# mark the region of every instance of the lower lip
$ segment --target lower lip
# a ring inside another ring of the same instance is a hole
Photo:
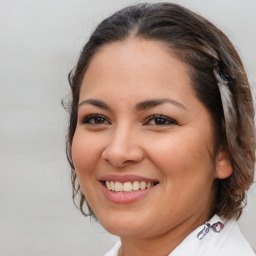
[[[106,196],[108,200],[114,203],[123,204],[127,204],[132,203],[148,195],[155,187],[155,186],[148,188],[144,190],[140,190],[128,192],[116,192],[108,190],[105,185],[101,184],[101,186],[103,190],[104,195]]]

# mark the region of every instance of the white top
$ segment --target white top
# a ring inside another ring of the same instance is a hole
[[[232,220],[227,222],[223,225],[224,222],[219,216],[215,215],[208,222],[201,226],[200,226],[187,236],[168,256],[182,256],[186,255],[193,256],[255,256],[255,255],[249,244],[244,237],[240,231],[239,227],[236,221]],[[118,256],[118,251],[121,246],[121,241],[119,240],[109,252],[103,256]]]

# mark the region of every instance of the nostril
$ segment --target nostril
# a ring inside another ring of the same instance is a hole
[[[102,159],[106,162],[112,165],[112,166],[119,167],[124,167],[128,165],[140,162],[143,158],[145,156],[140,157],[136,157],[128,154],[123,154],[117,153],[110,152],[102,154]]]
[[[144,151],[140,144],[138,140],[135,139],[134,134],[131,134],[131,130],[128,126],[123,124],[122,127],[119,124],[119,129],[115,130],[115,134],[110,138],[103,152],[102,153],[102,158],[114,166],[118,167],[122,167],[136,162],[140,162],[144,157]]]
[[[129,164],[137,161],[131,160],[127,160],[123,162],[123,165]]]

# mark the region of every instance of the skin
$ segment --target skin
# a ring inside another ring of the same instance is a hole
[[[81,188],[89,204],[100,223],[111,233],[121,237],[122,245],[118,255],[167,255],[191,232],[210,218],[215,194],[213,183],[216,178],[226,178],[231,174],[232,170],[225,153],[220,150],[214,159],[215,139],[213,121],[209,112],[196,96],[192,86],[187,66],[171,53],[165,46],[158,42],[135,39],[129,39],[124,42],[112,43],[101,48],[92,59],[86,72],[81,86],[78,113],[78,121],[72,145],[72,155]],[[147,196],[128,204],[119,204],[109,201],[102,191],[102,187],[99,178],[108,174],[127,175],[138,175],[160,181]],[[172,100],[144,109],[136,110],[136,104],[147,100],[168,98]],[[95,99],[104,102],[109,109],[85,101],[89,99]],[[162,115],[167,118],[160,125],[154,115]],[[84,120],[91,114],[101,114],[100,119],[94,118]]]

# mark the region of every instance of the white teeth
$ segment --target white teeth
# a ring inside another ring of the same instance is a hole
[[[136,191],[140,189],[140,185],[138,181],[134,181],[136,182],[133,182],[133,190]]]
[[[152,186],[151,182],[147,182],[147,188],[150,188]]]
[[[111,182],[110,181],[106,181],[105,183],[107,188],[109,189],[107,190],[111,190]]]
[[[141,181],[143,182],[140,182],[140,189],[142,190],[146,189],[147,185],[145,181]]]
[[[114,191],[115,189],[115,184],[112,180],[111,182],[111,190]]]
[[[115,182],[115,191],[117,192],[121,192],[123,187],[122,183],[118,182]]]
[[[131,182],[125,182],[123,185],[123,191],[128,192],[132,191],[132,186]]]
[[[152,182],[141,181],[127,182],[124,183],[111,181],[105,181],[105,184],[108,190],[114,191],[117,192],[129,192],[133,191],[144,190],[153,186],[154,186],[154,183]]]

